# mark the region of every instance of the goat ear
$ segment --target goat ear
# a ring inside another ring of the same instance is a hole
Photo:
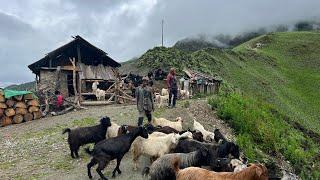
[[[257,167],[254,169],[256,169],[256,173],[258,176],[259,178],[261,176],[263,172],[262,168],[258,167],[260,166],[255,166]]]

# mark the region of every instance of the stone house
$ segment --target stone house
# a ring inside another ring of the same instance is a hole
[[[66,97],[74,96],[74,84],[73,77],[76,77],[76,86],[77,92],[83,94],[91,92],[91,86],[94,81],[99,81],[101,85],[101,89],[105,89],[116,80],[118,69],[121,65],[113,59],[109,57],[107,53],[91,44],[80,36],[75,36],[73,40],[51,52],[41,59],[29,65],[29,69],[36,75],[36,89],[38,90],[43,89],[58,90]],[[75,69],[72,64],[71,60],[75,61]],[[76,75],[72,74],[75,70]]]

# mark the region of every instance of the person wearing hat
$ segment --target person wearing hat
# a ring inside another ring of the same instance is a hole
[[[143,77],[142,80],[142,85],[138,87],[135,93],[137,105],[138,113],[139,111],[138,122],[138,126],[142,126],[144,117],[145,115],[147,118],[149,123],[151,122],[152,118],[152,111],[154,111],[154,104],[152,91],[151,87],[148,86],[149,80],[147,77]]]

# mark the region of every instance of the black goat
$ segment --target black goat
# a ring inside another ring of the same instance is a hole
[[[143,175],[149,174],[151,178],[151,180],[163,180],[161,179],[170,180],[175,180],[175,172],[173,168],[172,167],[173,160],[179,157],[181,161],[180,166],[181,169],[193,166],[194,167],[199,167],[208,165],[207,160],[212,158],[211,156],[210,158],[209,150],[204,147],[196,151],[189,153],[179,153],[167,154],[159,158],[149,167],[144,168]]]
[[[215,171],[215,167],[217,167],[215,160],[218,158],[224,158],[228,156],[230,154],[235,158],[239,158],[240,154],[238,146],[232,142],[227,142],[223,144],[219,145],[215,145],[213,144],[200,142],[193,140],[180,140],[175,149],[174,150],[175,153],[188,153],[194,151],[195,151],[200,148],[206,147],[209,151],[211,154],[212,159],[209,160],[210,165],[213,171],[214,169]]]
[[[82,127],[71,130],[72,129],[67,128],[63,130],[62,134],[68,132],[68,141],[71,153],[71,157],[73,158],[77,158],[79,157],[78,153],[80,146],[90,143],[97,143],[100,141],[104,140],[106,137],[107,128],[112,125],[111,124],[110,119],[109,117],[105,117],[100,120],[100,124],[98,125],[93,126],[89,127]]]
[[[95,145],[93,150],[91,152],[88,147],[85,149],[87,153],[91,155],[92,157],[91,161],[87,165],[88,175],[90,179],[92,178],[91,171],[91,167],[95,165],[95,164],[99,164],[96,170],[102,179],[107,179],[103,174],[102,172],[101,172],[110,161],[114,159],[117,159],[117,164],[114,170],[113,169],[113,173],[112,177],[115,177],[116,170],[119,174],[121,174],[121,170],[119,169],[120,163],[123,157],[129,150],[133,141],[139,136],[140,136],[144,138],[148,138],[148,133],[146,129],[142,127],[138,127],[131,132],[120,136],[104,140],[100,142]]]
[[[215,129],[214,132],[214,140],[217,142],[221,141],[220,140],[221,138],[222,142],[223,143],[228,142],[228,141],[221,133],[219,129]]]

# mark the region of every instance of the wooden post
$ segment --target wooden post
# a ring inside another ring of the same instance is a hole
[[[75,103],[80,106],[79,97],[78,92],[77,94],[76,79],[76,63],[75,58],[71,59],[70,57],[69,59],[72,64],[73,68],[73,85],[75,97],[75,99],[74,103]]]

